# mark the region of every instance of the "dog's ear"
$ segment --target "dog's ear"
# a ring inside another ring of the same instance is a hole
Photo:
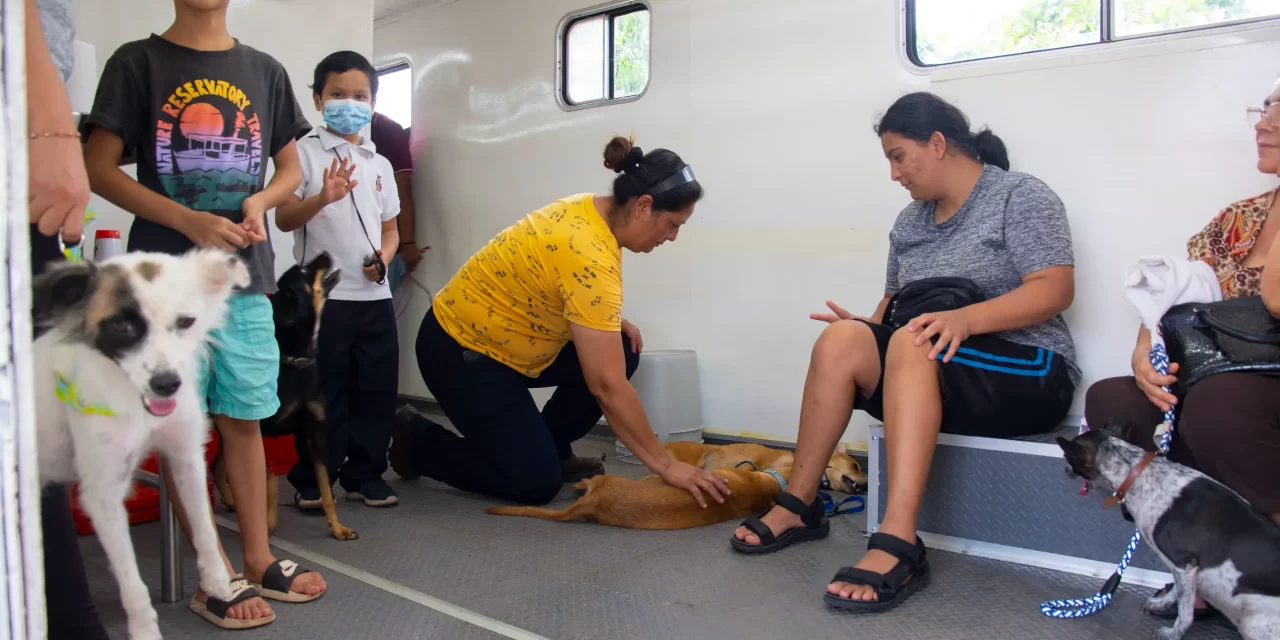
[[[1080,436],[1073,440],[1069,440],[1060,436],[1056,438],[1058,444],[1063,449],[1065,458],[1076,472],[1090,478],[1089,470],[1094,469],[1097,451],[1097,444],[1087,435],[1088,431],[1085,436]]]
[[[1077,451],[1081,447],[1073,441],[1060,436],[1057,436],[1056,441],[1067,457],[1070,457],[1073,452]]]
[[[229,292],[232,287],[247,287],[251,282],[251,277],[243,260],[237,256],[217,249],[202,249],[194,252],[193,258],[196,265],[196,270],[203,281],[206,293],[214,294]]]
[[[341,269],[332,269],[322,278],[322,284],[325,298],[327,299],[330,293],[339,282],[341,278]]]
[[[322,251],[311,260],[306,266],[307,270],[313,273],[322,270],[327,270],[331,268],[333,264],[331,256],[326,252]]]
[[[46,271],[33,280],[33,314],[38,323],[45,323],[56,317],[61,313],[84,302],[88,297],[98,270],[91,262],[61,262],[50,266]]]

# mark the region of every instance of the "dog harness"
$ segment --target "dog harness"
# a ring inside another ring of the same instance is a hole
[[[1139,528],[1134,533],[1115,571],[1096,595],[1087,598],[1055,600],[1042,603],[1039,608],[1045,615],[1058,618],[1081,618],[1100,611],[1109,604],[1142,539],[1141,532]],[[1174,431],[1175,417],[1172,407],[1164,413],[1164,422],[1157,427],[1154,437],[1158,448],[1158,455],[1166,456],[1170,448]],[[1127,492],[1133,482],[1157,454],[1147,453],[1135,467],[1115,494],[1104,502],[1104,508],[1123,502]],[[1154,341],[1148,358],[1156,372],[1162,376],[1168,376],[1170,362],[1162,341]],[[1082,431],[1087,430],[1087,424],[1082,422]],[[1168,387],[1161,387],[1166,392],[1171,392]]]
[[[87,404],[80,398],[76,384],[60,373],[55,373],[55,396],[74,411],[87,415],[95,415],[107,417],[117,417],[116,413],[105,405]]]

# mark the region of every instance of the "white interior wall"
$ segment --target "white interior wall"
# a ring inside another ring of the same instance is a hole
[[[882,295],[888,230],[909,197],[890,177],[871,125],[899,94],[929,89],[955,102],[979,126],[987,124],[1006,141],[1015,168],[1040,176],[1067,204],[1077,255],[1077,300],[1067,316],[1078,346],[1085,383],[1126,372],[1137,320],[1119,293],[1124,267],[1141,254],[1185,252],[1185,240],[1228,203],[1271,188],[1277,180],[1257,173],[1244,108],[1261,102],[1277,73],[1280,45],[1275,26],[1246,35],[1211,36],[1022,59],[929,75],[911,71],[901,57],[899,3],[886,0],[814,0],[802,4],[755,0],[653,0],[651,85],[640,101],[567,113],[554,104],[555,27],[565,13],[590,5],[592,0],[466,0],[422,9],[378,23],[376,61],[408,60],[414,67],[414,140],[419,226],[432,248],[419,272],[434,291],[498,230],[557,196],[588,190],[606,191],[612,175],[601,167],[600,151],[611,134],[636,132],[641,147],[672,147],[694,166],[708,194],[677,241],[648,256],[625,257],[626,315],[642,329],[648,349],[694,349],[699,359],[707,430],[793,442],[809,352],[823,326],[807,318],[830,297],[858,314],[869,314]],[[430,302],[419,294],[402,318],[401,393],[429,396],[415,367],[413,335]],[[844,442],[865,449],[869,417],[856,412]]]
[[[370,56],[373,49],[374,0],[232,0],[228,15],[228,30],[244,44],[260,50],[276,58],[288,71],[296,96],[313,126],[323,121],[314,108],[310,86],[315,65],[327,54],[341,50],[352,50]],[[163,32],[174,20],[173,0],[73,0],[78,40],[94,45],[99,75],[108,58],[121,44]],[[115,228],[126,238],[133,216],[95,195],[89,206],[98,216],[90,230]],[[268,213],[272,241],[276,254],[277,276],[292,265],[292,236],[274,228],[273,211]],[[136,168],[129,166],[124,169],[132,176]]]

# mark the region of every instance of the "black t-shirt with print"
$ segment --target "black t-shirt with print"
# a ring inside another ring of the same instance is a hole
[[[147,39],[127,43],[115,51],[104,67],[88,126],[101,127],[122,137],[126,150],[138,150],[137,178],[141,184],[191,209],[211,213],[239,222],[243,221],[242,200],[264,188],[267,160],[311,129],[298,104],[285,68],[271,56],[239,43],[226,51],[199,51],[178,45],[153,34]],[[127,250],[181,254],[195,245],[181,232],[138,217],[131,226]],[[240,251],[252,275],[252,284],[243,292],[270,293],[275,290],[274,253],[269,240]]]

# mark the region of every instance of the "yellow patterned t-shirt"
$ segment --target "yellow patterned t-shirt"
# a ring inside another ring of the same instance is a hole
[[[466,262],[434,299],[434,313],[444,330],[464,347],[484,354],[534,378],[551,364],[571,338],[570,323],[593,329],[620,332],[623,298],[620,246],[595,206],[593,194],[581,194],[558,200],[530,214],[503,231]]]

